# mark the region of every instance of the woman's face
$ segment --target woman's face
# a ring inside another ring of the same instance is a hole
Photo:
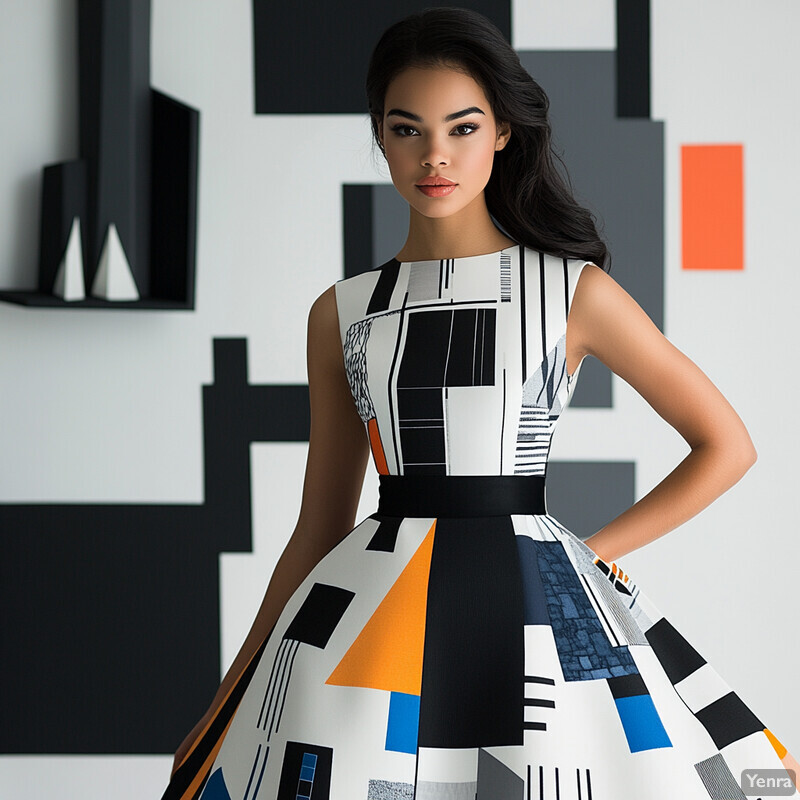
[[[499,132],[489,103],[479,84],[461,72],[444,68],[415,68],[407,68],[391,82],[385,95],[383,120],[378,120],[378,128],[393,182],[399,193],[421,214],[428,217],[446,217],[464,208],[481,195],[491,175],[495,152],[506,145],[511,131],[506,123]],[[450,193],[428,196],[418,186],[419,181],[432,176],[442,176],[457,184]]]

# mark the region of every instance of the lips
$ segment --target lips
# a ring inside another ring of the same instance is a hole
[[[423,179],[415,185],[419,186],[454,186],[456,183],[442,176],[430,176]]]
[[[428,197],[441,197],[446,196],[454,192],[458,185],[454,183],[447,183],[449,184],[437,185],[417,185],[416,187],[420,192]]]

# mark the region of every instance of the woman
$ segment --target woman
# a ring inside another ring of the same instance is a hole
[[[474,11],[435,7],[400,21],[384,32],[371,57],[366,88],[373,132],[396,187],[411,207],[407,241],[389,262],[329,287],[313,302],[307,323],[311,432],[300,519],[276,568],[251,631],[207,712],[178,749],[167,797],[320,798],[480,797],[682,798],[735,797],[744,768],[775,769],[785,780],[798,765],[779,742],[614,562],[692,518],[740,479],[757,458],[743,421],[702,371],[664,337],[641,308],[604,270],[609,257],[588,211],[577,204],[553,165],[547,98],[494,25]],[[691,445],[692,451],[660,485],[584,542],[545,511],[544,478],[553,429],[573,390],[580,364],[590,353],[635,388]],[[381,477],[379,510],[353,527],[369,455]]]

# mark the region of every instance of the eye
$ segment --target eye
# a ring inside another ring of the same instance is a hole
[[[408,125],[402,123],[398,123],[391,128],[396,134],[404,138],[408,138],[405,133],[400,133],[401,130],[415,130],[414,128]]]
[[[403,123],[399,123],[391,127],[391,129],[394,133],[402,138],[409,138],[409,134],[401,133],[401,131],[417,131],[414,127]],[[476,123],[464,123],[456,126],[454,130],[467,129],[468,133],[459,133],[458,136],[464,136],[468,135],[479,128],[481,126]]]

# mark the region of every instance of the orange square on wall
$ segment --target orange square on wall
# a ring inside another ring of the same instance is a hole
[[[714,145],[681,145],[682,270],[710,269],[742,270],[744,249],[743,232],[743,144],[718,144]]]

